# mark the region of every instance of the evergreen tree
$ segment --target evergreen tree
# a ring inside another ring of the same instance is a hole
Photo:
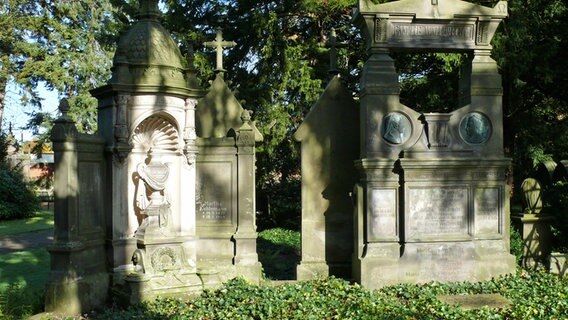
[[[24,103],[30,103],[37,107],[31,124],[42,123],[47,114],[41,114],[41,103],[36,90],[39,83],[44,81],[49,89],[54,89],[69,99],[72,110],[71,114],[81,131],[92,132],[96,130],[96,100],[89,95],[88,90],[103,84],[109,76],[111,61],[118,31],[121,25],[116,18],[123,14],[109,0],[97,1],[60,1],[48,0],[38,1],[16,0],[7,0],[0,3],[0,69],[0,126],[2,122],[6,86],[10,80],[20,86],[24,95]]]

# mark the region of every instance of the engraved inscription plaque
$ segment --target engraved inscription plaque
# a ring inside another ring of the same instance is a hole
[[[467,188],[462,186],[443,186],[439,187],[409,187],[407,201],[409,201],[408,210],[409,208],[407,225],[408,235],[408,239],[419,239],[425,237],[440,235],[467,235],[468,231],[467,196]]]
[[[475,216],[475,234],[496,234],[500,233],[499,227],[500,225],[499,221],[500,203],[499,190],[496,186],[492,188],[478,188],[475,192],[474,208]]]
[[[449,39],[461,41],[470,41],[474,39],[474,25],[463,25],[455,24],[451,25],[437,24],[420,24],[416,23],[410,24],[403,24],[395,23],[393,25],[392,38],[399,40],[442,40]]]
[[[197,176],[196,205],[196,218],[198,221],[215,224],[231,224],[232,220],[232,208],[231,204],[232,190],[232,164],[229,162],[205,162],[198,165]]]
[[[95,231],[100,231],[102,228],[100,214],[102,201],[100,189],[102,189],[101,172],[101,167],[100,163],[92,162],[80,162],[78,171],[81,175],[79,180],[79,192],[78,203],[80,216],[78,220],[79,224],[79,229],[81,233],[87,233]]]
[[[368,210],[369,240],[372,241],[387,237],[391,238],[397,235],[396,208],[396,190],[392,189],[375,189],[370,191],[368,206],[369,206]]]

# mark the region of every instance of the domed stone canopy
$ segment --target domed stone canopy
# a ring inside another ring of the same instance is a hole
[[[180,93],[188,91],[201,91],[192,69],[184,68],[184,59],[178,47],[166,29],[158,22],[159,13],[157,0],[140,0],[140,8],[137,17],[138,21],[123,35],[119,41],[113,62],[112,77],[109,81],[109,85],[128,86],[132,89],[127,91],[148,92]]]

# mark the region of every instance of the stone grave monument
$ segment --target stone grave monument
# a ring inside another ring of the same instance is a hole
[[[126,302],[136,302],[166,295],[183,297],[196,294],[239,274],[252,281],[259,282],[261,267],[256,255],[255,198],[255,143],[262,139],[249,113],[242,108],[223,81],[221,71],[208,91],[202,88],[191,61],[185,61],[174,40],[158,21],[160,13],[157,0],[141,0],[136,23],[120,39],[113,62],[112,76],[106,85],[91,91],[98,100],[98,135],[79,134],[74,124],[67,115],[68,106],[63,103],[60,107],[63,116],[56,121],[52,135],[55,154],[55,241],[49,249],[51,256],[51,268],[46,297],[46,310],[72,315],[91,310],[102,305],[110,298]]]
[[[251,118],[251,112],[244,109],[224,80],[225,71],[222,62],[223,48],[235,46],[235,42],[223,40],[221,29],[217,29],[216,41],[207,42],[206,46],[215,48],[217,59],[216,78],[212,81],[208,94],[199,101],[196,113],[196,122],[198,154],[197,158],[196,227],[198,238],[197,254],[199,269],[206,289],[239,275],[250,281],[258,283],[261,277],[262,268],[256,251],[255,192],[255,144],[263,139]]]
[[[168,32],[157,22],[160,14],[156,1],[142,1],[136,23],[120,38],[113,63],[112,76],[107,85],[93,90],[93,95],[99,100],[98,117],[100,134],[105,138],[107,162],[107,185],[104,196],[106,200],[104,209],[107,229],[109,267],[112,272],[111,288],[127,301],[139,301],[163,294],[200,292],[202,283],[196,273],[195,194],[196,155],[195,110],[196,101],[207,92],[195,84],[194,70],[186,68],[180,51]]]
[[[507,15],[507,4],[501,0],[492,8],[457,0],[404,0],[378,4],[369,0],[359,0],[355,19],[366,37],[368,56],[360,82],[360,159],[355,162],[361,176],[353,194],[355,203],[355,240],[353,262],[353,278],[369,289],[402,282],[455,281],[477,281],[512,272],[515,268],[514,257],[509,254],[509,193],[505,177],[510,161],[503,153],[502,102],[501,80],[496,63],[491,57],[491,40],[499,24]],[[420,113],[400,103],[398,76],[390,53],[399,51],[442,52],[466,52],[471,58],[463,68],[460,83],[459,108],[449,113]]]
[[[301,143],[302,205],[302,225],[301,236],[302,240],[301,261],[297,268],[297,280],[306,280],[331,275],[347,278],[351,278],[351,264],[353,231],[352,202],[349,195],[357,178],[357,171],[352,164],[358,158],[359,152],[358,147],[359,121],[358,106],[353,98],[353,94],[344,86],[336,68],[336,59],[337,41],[333,31],[329,39],[331,61],[330,66],[330,81],[319,99],[312,107],[295,133],[294,138]]]

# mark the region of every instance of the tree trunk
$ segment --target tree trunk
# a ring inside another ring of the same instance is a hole
[[[5,101],[6,83],[7,83],[4,79],[0,79],[0,132],[3,130],[1,130],[3,122],[3,117],[5,105]]]

